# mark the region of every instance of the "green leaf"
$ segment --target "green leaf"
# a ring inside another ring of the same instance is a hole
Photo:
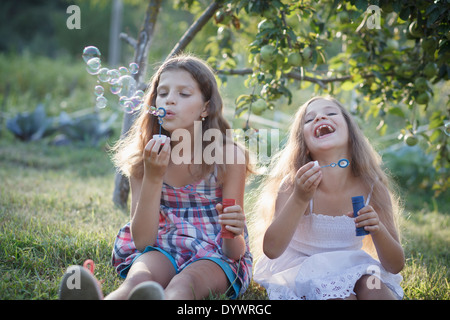
[[[428,127],[429,130],[434,129],[440,127],[444,125],[444,122],[445,116],[438,111],[437,111],[432,114],[431,120]]]
[[[353,90],[355,86],[355,83],[352,81],[345,81],[345,83],[344,81],[340,87],[342,90],[347,91]]]
[[[244,112],[245,113],[249,109],[249,105],[247,104],[246,104],[245,105],[239,108],[236,108],[235,113],[235,118],[240,118]]]
[[[356,0],[355,3],[355,5],[359,10],[366,11],[366,10],[368,6],[368,4],[367,0]]]
[[[439,130],[434,130],[430,137],[429,136],[429,141],[432,142],[433,142],[438,139],[441,134],[441,131]]]
[[[389,114],[398,116],[404,118],[405,116],[405,115],[403,111],[400,107],[392,107],[394,108],[389,108],[387,112]]]

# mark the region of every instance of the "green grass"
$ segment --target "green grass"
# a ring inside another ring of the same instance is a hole
[[[129,213],[116,208],[111,201],[113,186],[114,169],[105,151],[81,146],[63,147],[53,147],[44,142],[20,143],[7,138],[0,141],[0,299],[57,299],[59,282],[66,268],[74,264],[82,264],[85,259],[93,259],[96,264],[95,276],[103,282],[103,290],[106,295],[119,286],[121,281],[109,263],[114,238],[118,230],[129,218]],[[449,252],[450,232],[449,228],[450,216],[442,212],[431,211],[425,204],[422,210],[416,210],[405,217],[402,222],[404,245],[407,258],[406,266],[402,273],[404,280],[405,299],[450,299],[449,276],[450,256]],[[253,282],[242,299],[261,299],[268,298],[263,290]],[[424,198],[423,202],[431,202]]]
[[[406,298],[413,299],[450,299],[450,286],[449,281],[450,277],[450,231],[449,227],[450,219],[450,215],[436,212],[419,211],[412,213],[404,223],[404,231],[403,242],[407,259],[405,268],[402,272],[403,278],[403,285]]]

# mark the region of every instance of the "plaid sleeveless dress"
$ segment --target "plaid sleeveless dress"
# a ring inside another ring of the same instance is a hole
[[[219,259],[230,266],[240,289],[236,294],[244,293],[250,282],[252,271],[252,256],[249,250],[249,238],[246,226],[244,236],[246,244],[246,253],[237,261],[229,259],[222,250],[221,226],[218,222],[218,213],[215,206],[222,201],[222,188],[217,182],[217,170],[215,169],[208,177],[195,183],[180,187],[173,187],[163,182],[162,191],[158,235],[154,247],[164,250],[174,259],[179,272],[194,261],[207,258]],[[115,241],[112,256],[112,264],[120,275],[124,277],[123,271],[129,268],[136,257],[142,253],[136,249],[130,230],[130,221],[120,229]]]

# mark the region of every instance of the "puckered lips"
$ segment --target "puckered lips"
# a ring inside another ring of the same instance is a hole
[[[326,136],[335,132],[335,128],[332,125],[323,123],[318,125],[314,128],[314,136],[317,138],[321,138]]]
[[[169,119],[173,118],[176,114],[175,112],[169,109],[166,109],[166,113],[165,118]]]

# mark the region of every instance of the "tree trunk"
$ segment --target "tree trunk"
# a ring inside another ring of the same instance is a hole
[[[211,18],[220,7],[221,6],[218,2],[214,1],[208,7],[196,21],[192,24],[181,38],[174,47],[166,59],[168,59],[184,50],[186,47],[192,40],[195,36]]]
[[[135,53],[134,60],[139,66],[139,72],[133,76],[137,83],[137,87],[141,87],[141,83],[146,72],[148,53],[158,14],[161,6],[162,0],[149,0],[149,3],[146,12],[145,20],[142,28],[139,34],[138,39],[135,45]],[[128,178],[124,176],[120,173],[116,173],[115,182],[115,186],[113,194],[113,201],[117,206],[125,208],[126,207],[130,188]],[[124,113],[121,135],[121,139],[126,135],[135,119],[136,114]]]
[[[135,75],[138,89],[146,86],[140,83],[146,73],[147,59],[151,37],[152,36],[157,17],[162,1],[151,0],[147,9],[146,17],[143,29],[140,33],[137,41],[126,35],[120,34],[122,38],[135,48],[135,62],[139,64],[139,73]],[[166,59],[167,59],[179,53],[186,48],[186,47],[221,6],[218,2],[213,1],[197,20],[193,22],[189,28],[174,47]],[[128,179],[119,173],[117,173],[115,179],[115,188],[113,194],[113,201],[117,206],[126,207],[130,188]],[[135,119],[135,114],[131,114],[125,113],[122,126],[121,140],[125,136]]]
[[[120,59],[121,44],[119,36],[122,25],[123,7],[122,0],[114,0],[112,6],[111,20],[110,27],[109,44],[109,48],[108,52],[109,56],[108,62],[110,66],[116,67],[119,63]]]

